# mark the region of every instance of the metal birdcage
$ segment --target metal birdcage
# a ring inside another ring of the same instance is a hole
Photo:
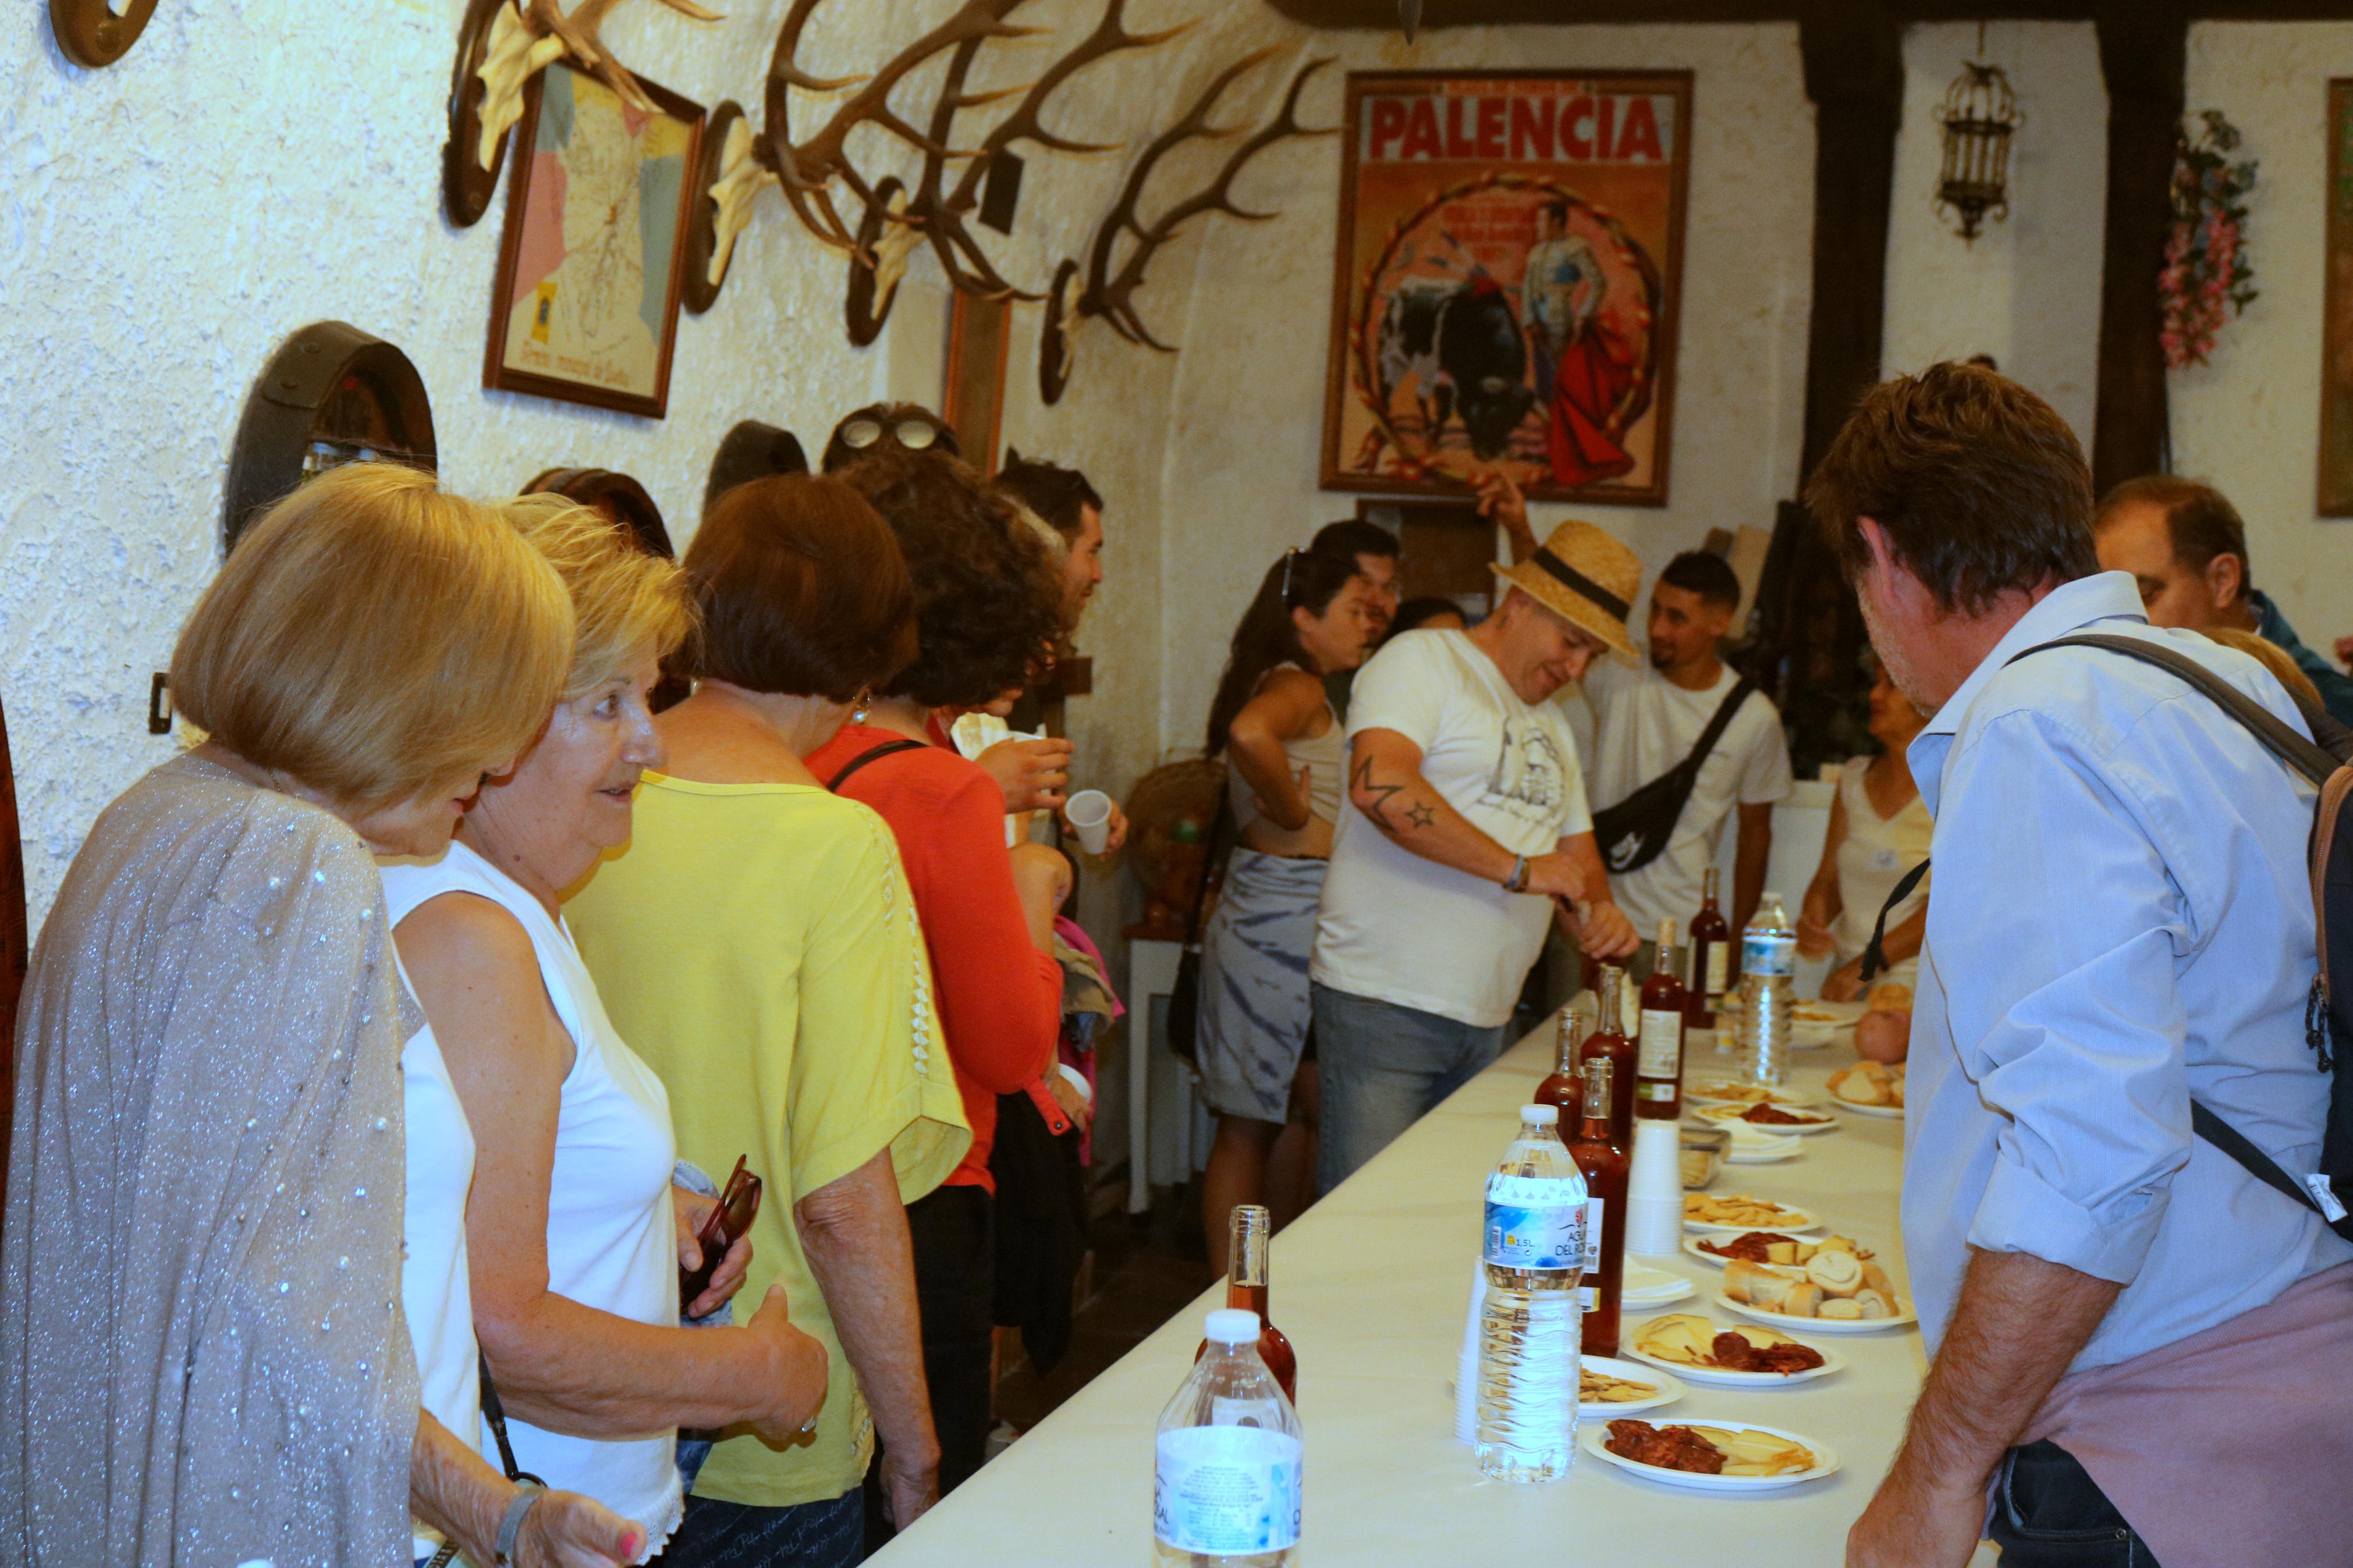
[[[2023,121],[2007,76],[2000,67],[1970,60],[1949,86],[1937,117],[1943,127],[1943,163],[1935,206],[1957,223],[1957,230],[1965,241],[1973,241],[1988,214],[1998,219],[2007,217],[2007,168],[2011,134]]]

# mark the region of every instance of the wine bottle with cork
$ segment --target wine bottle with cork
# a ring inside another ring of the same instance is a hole
[[[1533,1096],[1532,1103],[1551,1105],[1560,1112],[1560,1126],[1574,1132],[1584,1101],[1583,1069],[1579,1053],[1587,1030],[1584,1010],[1574,1004],[1560,1010],[1557,1025],[1557,1047],[1555,1070],[1542,1081]]]
[[[1712,865],[1704,873],[1702,908],[1690,922],[1686,1009],[1688,1028],[1701,1032],[1721,1027],[1716,1015],[1729,984],[1732,932],[1718,903],[1718,872]]]
[[[1617,965],[1603,965],[1600,973],[1599,1021],[1579,1047],[1579,1058],[1584,1072],[1589,1076],[1594,1061],[1609,1060],[1613,1066],[1609,1116],[1612,1139],[1621,1147],[1631,1148],[1636,1069],[1636,1047],[1625,1032],[1625,973]]]
[[[1289,1341],[1269,1318],[1271,1212],[1265,1205],[1236,1205],[1229,1212],[1229,1257],[1228,1308],[1254,1312],[1261,1325],[1257,1347],[1260,1357],[1289,1399],[1296,1403],[1296,1355]],[[1197,1352],[1197,1362],[1208,1352],[1210,1342],[1205,1338]]]
[[[1686,1012],[1686,991],[1677,977],[1673,920],[1662,918],[1657,929],[1657,959],[1654,971],[1641,989],[1635,1116],[1672,1121],[1681,1115],[1681,1089]]]

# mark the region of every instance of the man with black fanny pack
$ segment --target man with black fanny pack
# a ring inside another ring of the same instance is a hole
[[[2006,1568],[2306,1568],[2353,1559],[2353,1247],[2291,1178],[2274,1190],[2230,1139],[2300,1180],[2320,1164],[2332,1094],[2327,1035],[2307,1032],[2316,965],[2309,789],[2213,695],[2142,654],[2173,658],[2302,739],[2299,710],[2261,664],[2193,633],[2152,628],[2132,577],[2097,568],[2089,468],[2068,426],[2034,395],[1987,370],[1945,363],[1869,392],[1810,479],[1805,497],[1838,555],[1893,681],[1931,720],[1907,749],[1911,771],[1935,818],[1935,877],[1910,1043],[1903,1216],[1905,1264],[1931,1364],[1904,1443],[1848,1542],[1849,1568],[1961,1568],[1989,1528]]]
[[[1694,551],[1673,558],[1653,586],[1648,619],[1648,663],[1633,669],[1598,662],[1584,682],[1597,721],[1593,775],[1596,839],[1609,871],[1612,895],[1639,932],[1654,933],[1663,920],[1683,929],[1702,905],[1704,874],[1715,857],[1724,822],[1738,810],[1731,926],[1743,930],[1760,900],[1771,843],[1771,810],[1792,788],[1791,764],[1777,710],[1764,692],[1735,676],[1717,655],[1741,597],[1738,580],[1722,557]],[[1635,973],[1647,975],[1655,957],[1648,941],[1634,961]]]

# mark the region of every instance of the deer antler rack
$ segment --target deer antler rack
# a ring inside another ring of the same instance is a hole
[[[1285,140],[1337,134],[1339,127],[1307,127],[1297,119],[1300,98],[1309,79],[1334,61],[1330,56],[1309,60],[1293,74],[1276,115],[1237,145],[1205,187],[1174,204],[1148,225],[1138,216],[1140,199],[1155,170],[1169,153],[1189,142],[1229,138],[1241,133],[1240,126],[1219,126],[1212,119],[1218,103],[1233,82],[1278,51],[1271,47],[1244,57],[1217,75],[1179,120],[1147,144],[1124,183],[1118,199],[1095,229],[1082,279],[1076,260],[1063,262],[1049,292],[1047,319],[1041,338],[1040,390],[1046,403],[1058,402],[1070,371],[1067,332],[1082,320],[1099,316],[1125,341],[1166,352],[1176,351],[1152,334],[1135,310],[1134,296],[1155,255],[1191,220],[1207,213],[1220,213],[1250,222],[1265,222],[1279,215],[1243,209],[1231,197],[1240,172],[1261,152]],[[1124,236],[1134,242],[1115,269],[1112,261]]]
[[[450,122],[444,173],[446,204],[454,223],[469,226],[486,212],[502,163],[507,136],[522,117],[526,85],[553,61],[568,56],[639,112],[655,113],[657,105],[600,38],[601,21],[623,0],[581,0],[567,16],[554,0],[470,0],[460,31],[458,60],[449,107]],[[668,9],[701,22],[720,21],[721,15],[690,0],[659,0]]]

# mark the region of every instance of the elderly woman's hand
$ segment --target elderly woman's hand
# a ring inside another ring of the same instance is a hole
[[[692,1303],[681,1303],[686,1317],[700,1319],[717,1311],[743,1288],[754,1250],[748,1234],[736,1239],[713,1274],[705,1290]],[[717,1207],[716,1200],[674,1184],[671,1192],[675,1214],[680,1267],[690,1271],[701,1267],[702,1259],[698,1233],[711,1213]]]
[[[575,1492],[549,1489],[532,1506],[518,1531],[514,1562],[522,1568],[625,1568],[646,1550],[641,1529],[588,1497]]]

